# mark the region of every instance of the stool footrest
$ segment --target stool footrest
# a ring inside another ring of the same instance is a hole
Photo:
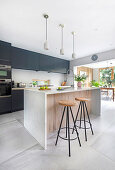
[[[64,140],[68,140],[68,138],[65,138],[59,135],[60,138]],[[76,138],[70,138],[70,140],[75,140],[79,137],[74,137]],[[66,127],[64,127],[59,130],[63,129],[66,129]],[[73,130],[73,128],[68,128],[71,129]]]

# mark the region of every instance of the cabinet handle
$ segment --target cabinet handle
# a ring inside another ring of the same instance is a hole
[[[4,96],[0,96],[0,98],[12,97],[10,96],[12,95],[8,95]]]

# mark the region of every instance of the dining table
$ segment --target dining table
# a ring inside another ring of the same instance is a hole
[[[107,91],[107,95],[108,95],[108,91],[112,91],[112,99],[114,103],[114,95],[115,87],[101,87],[101,89],[102,93],[105,89]]]

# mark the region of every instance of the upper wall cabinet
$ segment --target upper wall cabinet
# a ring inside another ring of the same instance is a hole
[[[59,73],[67,73],[67,72],[69,68],[69,61],[61,59],[58,58],[45,55],[42,54],[40,57],[40,70],[45,71]]]
[[[12,54],[11,52],[12,56],[12,68],[21,69],[30,70],[34,70],[38,71],[39,69],[39,63],[40,59],[38,53],[33,52],[26,50],[14,47],[12,47]]]
[[[0,60],[9,61],[11,61],[11,44],[3,41],[0,41]]]
[[[29,70],[44,71],[59,73],[67,73],[67,72],[69,68],[69,61],[61,59],[54,57],[48,56],[43,54],[37,53],[22,49],[14,47],[12,47],[12,68],[21,69]]]

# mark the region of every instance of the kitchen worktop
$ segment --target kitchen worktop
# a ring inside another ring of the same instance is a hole
[[[41,87],[13,87],[12,90],[37,90]],[[65,89],[68,88],[72,87],[70,86],[53,86],[53,89],[51,86],[52,90],[49,91],[51,91],[55,89],[56,91],[56,88],[61,87]]]
[[[64,93],[75,92],[79,91],[83,91],[92,90],[99,89],[101,88],[93,87],[86,87],[88,88],[83,87],[85,88],[66,88],[62,90],[53,89],[49,90],[40,90],[36,88],[25,88],[25,90],[28,90],[36,92],[41,92],[47,94],[53,94]]]
[[[14,90],[22,90],[29,89],[32,90],[30,89],[36,90],[40,88],[37,87],[15,87],[11,89]]]

